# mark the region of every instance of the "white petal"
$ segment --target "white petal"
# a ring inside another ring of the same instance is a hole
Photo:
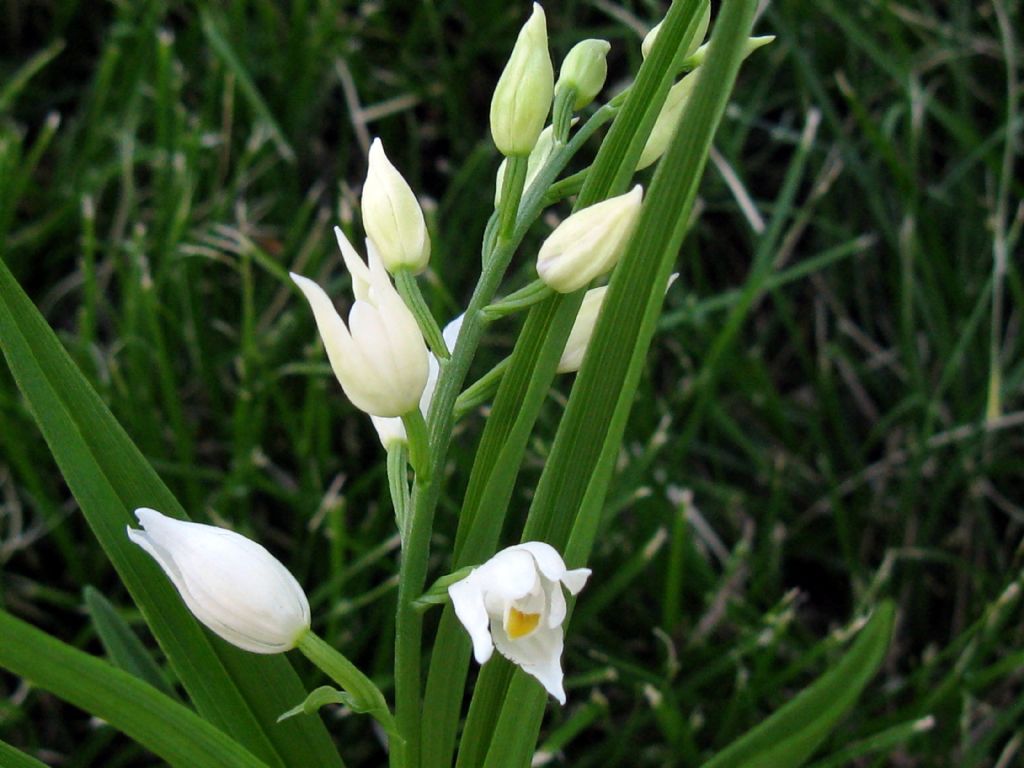
[[[565,571],[560,581],[564,584],[571,594],[576,595],[582,590],[592,572],[591,569],[583,568]]]
[[[548,579],[552,581],[558,581],[566,571],[566,567],[562,558],[552,546],[544,542],[524,542],[509,549],[529,552],[534,559],[541,573]]]
[[[335,225],[334,232],[347,269],[351,275],[353,294],[357,300],[369,301],[370,279],[369,270],[341,229]]]
[[[448,587],[448,591],[455,613],[471,637],[476,661],[482,665],[492,656],[493,646],[491,635],[488,628],[489,618],[485,608],[483,591],[473,578],[475,569],[468,577]]]
[[[370,415],[371,421],[378,435],[380,442],[387,449],[392,443],[407,441],[407,436],[403,423],[400,417],[381,417]]]
[[[556,698],[561,704],[565,703],[566,698],[563,686],[563,676],[560,659],[563,648],[563,631],[561,626],[554,628],[541,626],[528,636],[514,640],[510,639],[499,620],[491,620],[491,630],[494,644],[500,653],[539,681],[551,696]]]
[[[442,333],[444,340],[450,352],[453,350],[458,340],[465,317],[465,313],[461,313],[446,325]]]
[[[534,591],[537,585],[539,577],[534,558],[528,551],[515,548],[509,548],[500,552],[474,571],[474,576],[484,593],[486,603],[501,604],[501,610],[488,610],[493,615],[503,615],[505,603],[522,598]]]

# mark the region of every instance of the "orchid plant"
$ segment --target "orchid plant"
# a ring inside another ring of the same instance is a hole
[[[299,274],[290,275],[309,307],[339,387],[355,407],[372,417],[386,455],[387,479],[401,543],[394,645],[394,687],[388,696],[343,653],[313,632],[308,599],[293,575],[262,546],[226,529],[186,521],[181,509],[118,428],[91,432],[113,435],[135,484],[123,494],[101,467],[93,478],[71,467],[67,477],[195,705],[195,712],[117,669],[95,690],[53,676],[16,648],[41,643],[43,659],[58,656],[82,679],[96,679],[99,661],[63,648],[5,614],[0,615],[0,664],[55,690],[118,727],[173,764],[194,766],[341,765],[315,713],[322,705],[343,705],[374,718],[383,733],[381,759],[395,768],[443,768],[458,755],[458,766],[520,767],[529,763],[548,698],[566,704],[562,656],[575,596],[603,575],[585,567],[638,378],[687,225],[709,147],[742,59],[769,39],[749,37],[756,2],[725,1],[708,45],[709,1],[679,0],[643,44],[645,61],[632,84],[596,106],[607,72],[608,41],[586,39],[568,51],[555,81],[543,9],[535,4],[493,93],[490,134],[504,160],[497,175],[496,204],[481,246],[481,275],[464,313],[442,331],[415,279],[429,267],[430,236],[416,195],[376,139],[370,147],[361,208],[366,261],[339,228],[335,232],[353,288],[346,322],[323,286]],[[483,402],[490,405],[452,552],[442,553],[449,570],[429,585],[433,523],[456,419]],[[578,374],[518,544],[500,549],[500,537],[525,446],[555,372]],[[511,358],[467,386],[468,375],[489,323],[514,316],[525,317]],[[30,366],[53,341],[47,329],[29,344],[26,326],[4,320],[0,327],[14,366]],[[296,647],[337,684],[300,696],[293,671],[280,655]],[[563,218],[533,255],[520,246],[545,211]],[[505,273],[514,258],[534,260],[538,280],[518,288],[506,286]],[[271,656],[263,665],[210,639],[189,620],[168,583],[199,622],[244,652]],[[62,448],[90,430],[67,436],[36,407],[59,462],[67,462]],[[470,712],[456,746],[471,653],[480,667]],[[565,168],[602,131],[600,149],[584,170],[566,177]],[[134,510],[142,529],[123,525],[127,497],[152,506]],[[424,637],[424,612],[443,606],[436,636]],[[63,381],[81,381],[68,360],[52,354]],[[518,669],[512,676],[494,668],[494,649]],[[634,183],[636,171],[658,162],[654,176]],[[99,405],[95,417],[107,425],[113,418]],[[3,272],[4,294],[14,295],[10,276]],[[167,738],[187,730],[190,739]]]

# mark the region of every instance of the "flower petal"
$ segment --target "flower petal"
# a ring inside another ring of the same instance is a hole
[[[449,586],[448,591],[455,613],[469,634],[473,644],[475,660],[482,665],[491,657],[494,645],[488,628],[489,618],[485,607],[483,592],[480,585],[472,578],[477,571],[473,570],[469,576]]]
[[[564,704],[566,700],[563,684],[563,674],[560,660],[563,649],[563,631],[561,626],[555,627],[540,626],[528,636],[514,640],[511,639],[499,620],[491,620],[491,631],[494,644],[500,653],[539,681],[548,693]]]

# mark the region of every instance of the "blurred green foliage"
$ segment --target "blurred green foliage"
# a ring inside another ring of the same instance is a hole
[[[698,219],[679,256],[680,280],[670,291],[591,565],[597,575],[575,614],[566,655],[570,704],[548,716],[542,748],[554,766],[696,765],[775,710],[840,656],[849,619],[887,595],[897,602],[895,638],[882,672],[823,748],[819,765],[1011,766],[1022,750],[1024,634],[1018,602],[1024,526],[1024,368],[1019,237],[1021,229],[1019,3],[778,1],[767,4],[754,32],[779,36],[745,65],[703,185]],[[321,632],[385,683],[390,670],[396,539],[385,492],[383,456],[369,423],[346,402],[317,346],[311,318],[285,277],[290,268],[322,279],[339,295],[345,281],[329,228],[337,222],[359,238],[357,204],[369,137],[381,136],[392,160],[424,199],[435,244],[427,295],[441,321],[458,312],[475,280],[498,159],[486,135],[488,98],[527,7],[497,2],[83,2],[0,3],[0,252],[117,417],[195,518],[229,523],[281,555],[309,589]],[[87,650],[101,651],[81,594],[91,584],[124,608],[125,595],[83,522],[5,369],[0,372],[0,583],[4,608]],[[0,738],[65,766],[147,764],[141,749],[50,697],[2,676]],[[583,36],[611,41],[609,88],[627,83],[639,64],[639,36],[665,10],[652,2],[551,3],[547,10],[555,59]],[[764,289],[743,294],[802,134],[814,136],[805,178],[770,258]],[[432,575],[444,573],[480,417],[461,423],[438,523]],[[521,520],[564,402],[564,381],[542,415],[513,508]],[[367,764],[379,753],[362,721],[328,718],[349,765]],[[474,370],[481,375],[510,350],[515,327],[496,325]],[[538,233],[516,260],[510,290],[528,278]]]

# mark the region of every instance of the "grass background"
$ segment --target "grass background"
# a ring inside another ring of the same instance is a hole
[[[565,657],[570,704],[548,715],[542,746],[553,766],[693,766],[777,708],[836,659],[851,618],[885,595],[898,601],[897,633],[883,670],[819,755],[816,765],[1011,766],[1024,754],[1024,633],[1019,604],[1024,524],[1024,368],[1019,240],[1022,217],[1019,3],[778,1],[765,4],[755,32],[779,37],[745,64],[702,189],[699,218],[685,245],[632,420],[592,565],[597,573],[577,609]],[[435,246],[426,291],[441,321],[457,313],[474,284],[498,159],[486,135],[489,95],[528,7],[497,2],[89,3],[0,3],[0,245],[4,258],[122,423],[195,518],[233,525],[282,556],[310,592],[321,633],[388,685],[396,545],[379,446],[368,421],[345,401],[317,344],[311,316],[286,279],[289,268],[326,281],[340,295],[346,282],[329,228],[338,221],[356,237],[367,140],[375,135],[424,200]],[[4,608],[90,651],[102,652],[82,604],[85,584],[100,588],[142,628],[68,494],[5,369],[0,372],[0,580]],[[6,675],[0,678],[0,737],[60,766],[146,765],[142,750],[54,699]],[[547,6],[555,60],[582,36],[611,40],[609,87],[626,83],[639,64],[639,36],[665,9],[653,3],[597,2]],[[481,415],[463,421],[438,519],[432,575],[443,573]],[[542,416],[513,509],[525,510],[570,383],[562,378]],[[363,720],[328,716],[349,765],[370,765],[379,752]],[[776,199],[801,135],[815,137],[797,207],[780,211]],[[474,370],[480,375],[511,348],[516,324],[496,325]],[[764,255],[765,283],[752,279],[751,264],[773,216],[785,217],[781,244]],[[531,275],[530,240],[512,267],[511,290]]]

